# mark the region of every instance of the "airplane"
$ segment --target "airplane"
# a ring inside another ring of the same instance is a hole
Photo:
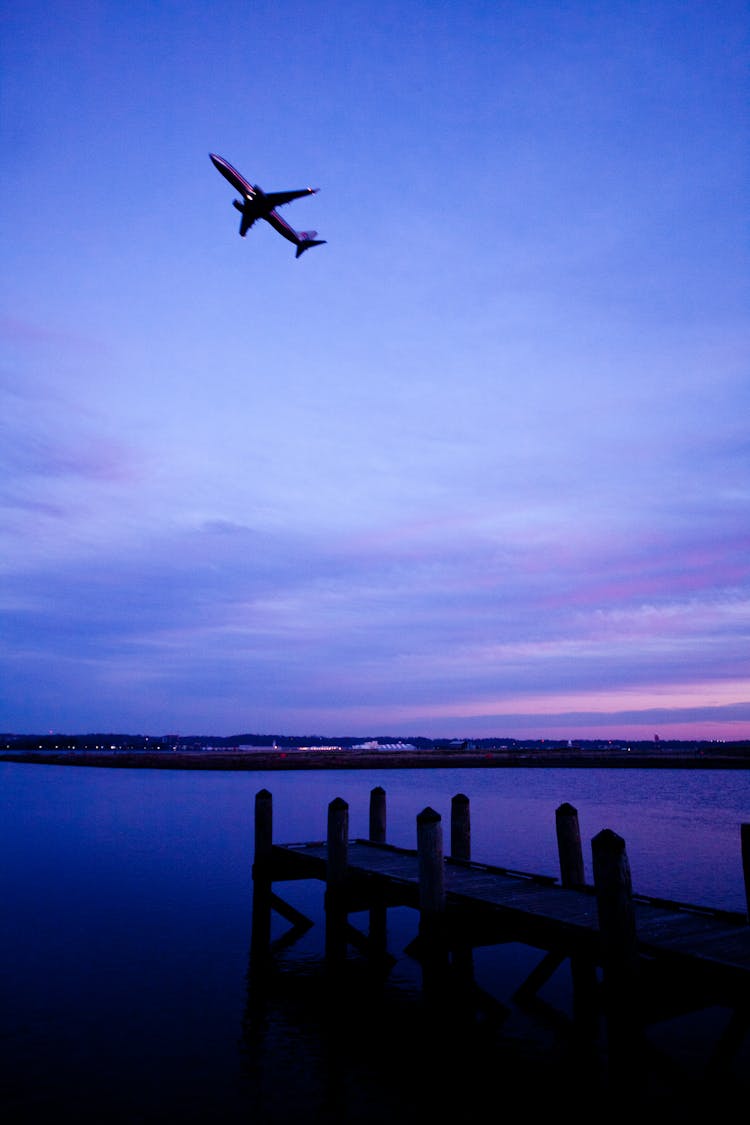
[[[239,233],[243,238],[257,219],[264,219],[280,234],[296,246],[296,258],[313,246],[324,244],[326,240],[317,240],[315,231],[297,232],[278,215],[276,208],[304,196],[317,193],[319,189],[308,188],[283,192],[266,193],[257,185],[252,185],[225,159],[213,153],[209,153],[210,158],[215,167],[242,196],[242,201],[233,200],[233,205],[241,214]]]

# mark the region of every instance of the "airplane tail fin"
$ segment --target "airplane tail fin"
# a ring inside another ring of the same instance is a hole
[[[298,243],[295,257],[297,258],[308,249],[314,246],[325,244],[326,240],[316,240],[317,231],[310,231],[308,232],[300,232],[298,236]]]

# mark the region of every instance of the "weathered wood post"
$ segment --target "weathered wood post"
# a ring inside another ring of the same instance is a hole
[[[445,912],[445,896],[443,850],[442,824],[440,815],[428,806],[417,816],[417,836],[419,879],[419,899],[420,919],[428,928],[434,925],[441,925]]]
[[[584,861],[577,810],[566,801],[556,809],[556,830],[561,878],[561,886],[569,888],[583,887],[585,883]],[[597,1011],[596,1001],[597,983],[595,964],[588,957],[572,954],[570,960],[570,967],[573,992],[574,1022],[578,1031],[590,1036],[595,1031]]]
[[[386,843],[386,796],[383,787],[377,786],[371,790],[370,797],[369,820],[369,840],[374,843]]]
[[[382,961],[387,951],[387,909],[384,894],[376,885],[371,892],[371,903],[369,913],[369,934],[373,956]],[[384,844],[386,840],[386,795],[383,787],[377,786],[371,790],[369,812],[369,840],[376,844]]]
[[[562,886],[567,887],[583,886],[585,883],[584,864],[577,810],[567,802],[556,808],[556,829]]]
[[[340,890],[346,878],[348,862],[348,820],[349,806],[342,798],[336,798],[328,805],[327,838],[327,874],[326,878],[328,890]]]
[[[468,861],[471,859],[470,805],[468,797],[460,793],[451,798],[451,848],[450,852],[451,858]]]
[[[254,817],[254,854],[252,868],[253,887],[251,937],[251,959],[257,960],[269,953],[271,926],[272,891],[271,854],[273,839],[272,794],[267,790],[262,789],[256,794]]]
[[[610,1071],[618,1073],[631,1064],[638,1047],[637,992],[637,959],[636,932],[630,868],[624,840],[612,830],[604,829],[592,841],[594,881],[597,902],[605,996],[605,1017],[608,1033]]]
[[[466,1006],[473,993],[474,973],[473,949],[470,944],[453,942],[451,952],[451,967],[456,989],[454,1000],[458,1019],[464,1020],[473,1016],[473,1011]],[[460,793],[453,796],[451,803],[451,830],[450,853],[451,859],[468,862],[471,858],[470,803],[466,795]]]
[[[429,1002],[442,992],[447,964],[447,951],[445,941],[445,914],[446,906],[442,824],[440,815],[428,806],[417,816],[417,838],[419,885],[419,932],[424,991]]]
[[[748,922],[750,923],[750,823],[743,823],[741,826],[741,850],[747,913]]]
[[[254,850],[254,865],[267,866],[270,857],[273,835],[272,794],[266,789],[262,789],[256,794],[255,805]]]
[[[336,798],[328,805],[327,836],[327,860],[325,901],[326,921],[326,954],[329,960],[336,962],[344,959],[346,952],[346,925],[348,920],[346,902],[346,886],[348,862],[348,835],[349,805],[341,798]]]

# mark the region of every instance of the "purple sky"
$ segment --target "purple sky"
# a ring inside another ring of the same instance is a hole
[[[744,2],[438,2],[80,3],[6,3],[2,42],[3,291],[0,402],[0,731],[562,737],[750,738],[748,254],[750,13]],[[215,151],[268,191],[319,185],[320,193],[284,208],[285,220],[328,241],[301,257],[264,222],[240,240],[232,190],[208,161]]]

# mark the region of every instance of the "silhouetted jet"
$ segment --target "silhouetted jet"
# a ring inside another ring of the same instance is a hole
[[[242,201],[234,200],[233,205],[242,215],[239,232],[243,238],[257,219],[264,219],[279,233],[295,245],[297,259],[305,250],[317,245],[324,244],[326,240],[317,240],[315,231],[297,232],[286,223],[276,212],[276,208],[304,196],[317,193],[318,189],[308,188],[283,192],[266,193],[257,185],[252,185],[242,177],[228,161],[214,154],[209,154],[212,162],[219,171],[242,196]]]

